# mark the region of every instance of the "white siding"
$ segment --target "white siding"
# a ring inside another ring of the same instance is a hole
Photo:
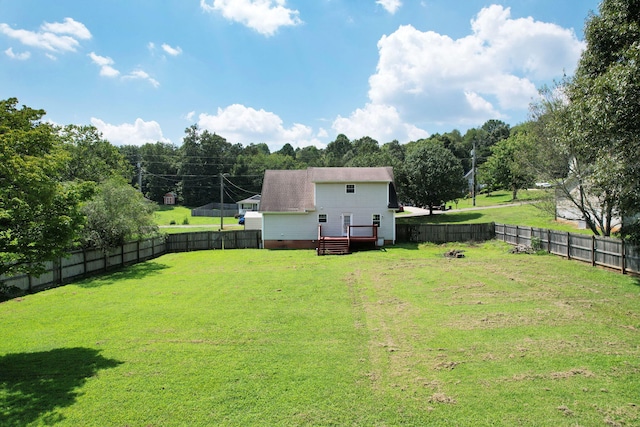
[[[338,236],[342,235],[342,214],[347,213],[352,215],[352,225],[372,225],[372,214],[381,214],[381,222],[378,232],[379,237],[389,240],[395,240],[395,229],[394,212],[388,208],[388,183],[355,183],[355,194],[346,193],[346,183],[333,183],[329,184],[317,183],[315,192],[317,213],[327,213],[328,222],[323,225],[323,235]],[[354,233],[354,235],[370,235],[370,228]],[[317,214],[314,218],[317,222]]]
[[[285,214],[263,213],[263,240],[317,240],[318,227],[316,211],[305,214]]]
[[[245,230],[261,230],[262,224],[262,213],[250,211],[245,213]]]

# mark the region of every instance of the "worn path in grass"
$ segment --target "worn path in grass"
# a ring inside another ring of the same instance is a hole
[[[124,270],[0,304],[0,425],[119,426],[357,425],[361,426],[424,425],[522,426],[633,425],[640,424],[640,283],[636,279],[551,256],[509,255],[505,244],[492,242],[476,245],[407,245],[343,256],[317,257],[313,251],[226,250],[171,254]],[[446,259],[442,254],[451,248],[464,249],[465,259]]]

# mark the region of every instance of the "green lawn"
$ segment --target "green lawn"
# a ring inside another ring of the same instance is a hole
[[[438,213],[430,216],[408,217],[399,215],[396,220],[398,224],[417,223],[485,223],[492,222],[504,224],[515,225],[557,230],[575,233],[592,234],[590,230],[580,229],[572,223],[556,221],[552,215],[546,211],[537,207],[533,204],[524,204],[516,206],[508,206],[485,209],[458,211],[448,211],[444,213]]]
[[[517,194],[517,200],[512,200],[512,192],[503,190],[495,191],[490,194],[485,193],[477,195],[475,207],[495,206],[514,203],[536,201],[547,199],[552,195],[548,190],[532,189],[520,190]],[[457,209],[469,208],[474,207],[473,200],[470,196],[469,198],[460,199],[457,204],[453,201],[448,202],[447,205]]]
[[[639,425],[640,419],[640,282],[636,279],[552,256],[510,255],[507,246],[495,241],[477,245],[407,245],[343,256],[317,257],[313,251],[229,250],[172,254],[116,272],[0,304],[0,425],[13,427],[35,425],[78,426],[222,426],[330,425],[543,426]],[[445,259],[442,253],[451,248],[465,249],[465,259]]]
[[[191,209],[183,206],[160,206],[159,210],[154,213],[154,218],[156,225],[160,226],[163,233],[178,233],[202,231],[216,231],[220,229],[220,217],[195,217],[191,215]],[[240,230],[245,228],[238,224],[238,218],[230,217],[225,216],[223,219],[224,230]],[[188,228],[181,226],[188,225]],[[177,227],[169,227],[173,225]]]

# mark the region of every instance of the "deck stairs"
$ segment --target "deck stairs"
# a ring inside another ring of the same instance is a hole
[[[320,239],[318,247],[318,255],[337,255],[348,254],[350,253],[349,242],[349,238],[338,238],[334,237],[330,238],[324,238],[324,237]]]

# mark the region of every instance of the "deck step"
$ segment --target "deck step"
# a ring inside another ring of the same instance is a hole
[[[350,253],[349,247],[349,243],[348,239],[339,239],[333,238],[331,239],[320,239],[318,246],[318,255],[339,255],[346,254]]]

